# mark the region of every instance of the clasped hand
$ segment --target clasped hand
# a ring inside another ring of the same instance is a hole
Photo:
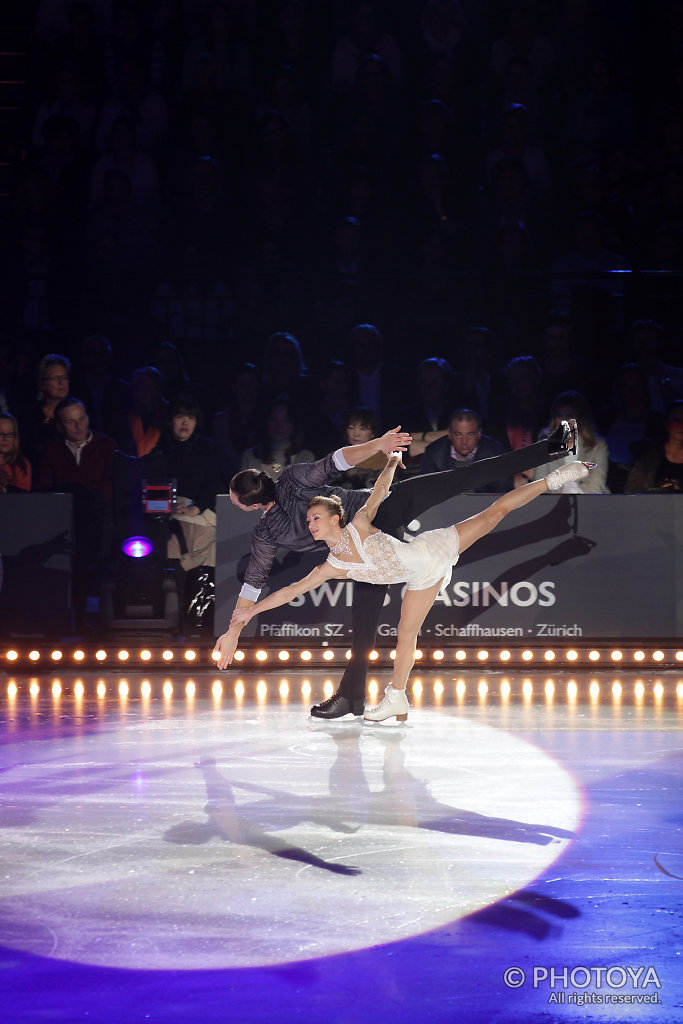
[[[401,431],[400,425],[388,431],[380,438],[382,446],[382,450],[388,455],[405,451],[409,448],[412,442],[412,436],[407,432]]]
[[[245,625],[250,619],[252,615],[251,609],[247,608],[235,608],[232,615],[230,623],[230,627],[238,625]]]

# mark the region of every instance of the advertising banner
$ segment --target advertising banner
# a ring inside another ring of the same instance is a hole
[[[545,495],[506,518],[494,532],[475,544],[461,556],[448,586],[441,591],[421,630],[424,644],[450,647],[464,643],[517,644],[616,638],[683,638],[683,503],[675,496],[647,495]],[[241,635],[263,642],[344,645],[351,635],[352,581],[329,581],[317,590],[252,620]],[[232,506],[227,496],[219,496],[218,513],[216,632],[226,630],[249,557],[251,530],[261,513],[245,513]],[[463,520],[491,504],[491,496],[470,495],[448,500],[411,524],[408,536]],[[280,550],[270,579],[273,590],[298,580],[326,558],[327,550],[322,544],[320,554]],[[399,615],[402,586],[390,587],[377,637],[378,646],[393,647]]]
[[[57,636],[67,634],[71,628],[71,569],[72,495],[66,494],[11,493],[0,495],[0,635],[4,637]]]

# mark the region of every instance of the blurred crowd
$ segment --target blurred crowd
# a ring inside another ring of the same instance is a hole
[[[239,468],[262,467],[272,474],[400,424],[415,436],[406,471],[429,473],[531,443],[570,415],[580,423],[579,455],[599,465],[583,487],[592,491],[680,493],[683,488],[683,92],[683,0],[646,5],[638,0],[406,0],[38,0],[35,11],[30,97],[19,179],[0,248],[0,491],[83,488],[101,509],[112,499],[114,452],[148,460],[175,477],[188,506],[205,512]],[[348,472],[347,486],[370,485],[380,467],[371,463]]]

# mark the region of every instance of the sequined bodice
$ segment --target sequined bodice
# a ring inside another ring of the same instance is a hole
[[[457,533],[453,528],[431,531],[417,538],[411,543],[402,542],[383,532],[372,533],[363,541],[352,523],[345,528],[352,544],[361,560],[357,561],[341,559],[330,553],[327,560],[332,566],[346,571],[351,579],[376,585],[407,583],[419,589],[450,575],[450,569],[457,559],[458,553]]]

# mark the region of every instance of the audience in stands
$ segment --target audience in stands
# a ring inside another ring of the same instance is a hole
[[[480,414],[472,409],[460,408],[453,411],[450,418],[447,434],[428,445],[421,460],[421,473],[428,473],[461,468],[478,461],[503,454],[507,450],[501,443],[482,433],[482,424]],[[501,493],[512,489],[514,485],[513,479],[504,479],[476,489],[476,493]]]

